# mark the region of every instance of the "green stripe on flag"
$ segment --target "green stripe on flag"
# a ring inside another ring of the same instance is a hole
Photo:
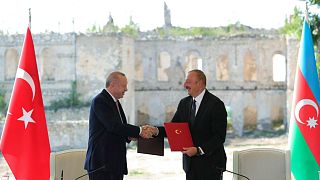
[[[303,136],[302,135],[300,130],[296,123],[297,122],[293,122],[293,130],[290,144],[291,154],[291,170],[296,180],[319,180],[319,173],[320,169],[306,142]]]

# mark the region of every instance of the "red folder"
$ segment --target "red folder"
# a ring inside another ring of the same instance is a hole
[[[171,151],[184,151],[183,148],[184,147],[194,147],[188,123],[183,122],[185,123],[183,123],[164,123],[164,125],[168,140]]]

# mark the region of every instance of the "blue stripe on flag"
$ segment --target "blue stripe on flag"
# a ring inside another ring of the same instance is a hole
[[[299,54],[299,58],[298,60],[300,65],[301,71],[306,80],[308,84],[318,103],[319,105],[320,103],[320,94],[319,81],[318,74],[316,66],[315,55],[314,51],[313,42],[309,25],[306,20],[304,20],[303,31],[303,33],[301,39]]]

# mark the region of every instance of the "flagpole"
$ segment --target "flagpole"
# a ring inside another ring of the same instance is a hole
[[[306,0],[306,6],[305,13],[305,17],[309,25],[309,21],[308,16],[309,15],[308,8],[309,10],[308,6],[308,2]]]
[[[2,154],[15,178],[15,179],[34,180],[49,180],[50,176],[50,146],[43,102],[41,88],[38,71],[35,50],[31,32],[28,26],[27,31],[26,32],[15,79],[10,100],[8,112],[5,123],[1,138],[0,149]]]
[[[30,31],[31,29],[31,8],[29,8],[29,26],[28,24]]]

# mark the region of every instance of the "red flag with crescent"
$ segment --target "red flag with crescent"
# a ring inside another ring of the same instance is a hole
[[[291,163],[291,170],[293,175],[296,180],[319,180],[320,164],[320,134],[319,119],[320,111],[319,113],[320,92],[319,79],[316,64],[313,42],[311,30],[306,18],[303,23],[303,28],[300,45],[295,80],[292,104],[291,118],[290,123],[289,139]]]
[[[292,113],[293,113],[297,124],[308,145],[316,160],[320,165],[320,150],[319,146],[320,132],[318,130],[319,108],[317,101],[308,84],[306,80],[303,76],[300,70],[298,70],[296,78],[297,78],[296,88],[300,87],[299,91],[296,91],[296,95],[293,100],[295,105]]]
[[[35,53],[31,32],[28,27],[25,38],[21,55],[11,96],[5,123],[2,134],[0,148],[3,155],[16,179],[31,180],[42,180],[49,179],[50,173],[50,146],[42,96],[39,79]]]

